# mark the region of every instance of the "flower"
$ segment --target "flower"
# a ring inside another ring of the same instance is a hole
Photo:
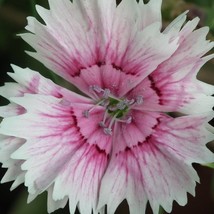
[[[186,17],[186,11],[174,20],[165,30],[161,31],[161,0],[150,0],[149,4],[128,0],[124,0],[117,6],[115,0],[76,0],[72,3],[68,0],[49,0],[50,10],[37,6],[37,10],[46,24],[40,23],[32,17],[28,17],[27,33],[20,35],[37,51],[30,54],[56,73],[80,89],[86,95],[79,95],[56,84],[32,70],[13,66],[14,72],[9,74],[17,83],[9,83],[1,88],[0,93],[10,101],[9,105],[0,108],[0,115],[4,118],[0,127],[0,160],[8,170],[1,182],[14,181],[12,189],[23,183],[28,189],[30,201],[43,192],[48,190],[48,213],[63,207],[69,202],[70,214],[73,214],[77,206],[81,214],[96,213],[104,213],[106,204],[108,213],[112,214],[123,200],[127,200],[131,214],[145,213],[148,200],[154,213],[157,214],[161,205],[167,212],[171,212],[173,199],[181,205],[187,204],[187,192],[195,195],[195,186],[199,179],[191,163],[206,163],[214,161],[214,155],[205,145],[214,138],[208,122],[213,117],[212,110],[214,103],[214,87],[196,79],[197,72],[213,55],[203,56],[213,47],[213,43],[205,40],[208,28],[195,29],[200,19],[196,18],[184,24]]]

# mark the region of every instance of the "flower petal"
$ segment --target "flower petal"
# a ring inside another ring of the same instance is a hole
[[[60,208],[64,208],[68,201],[68,197],[63,198],[65,199],[59,200],[53,200],[52,196],[53,194],[53,184],[50,188],[49,186],[48,193],[48,213],[54,212],[56,210]]]
[[[23,97],[27,93],[34,94],[38,93],[52,95],[56,97],[61,97],[65,100],[67,99],[72,102],[89,102],[88,98],[84,98],[56,85],[51,81],[43,77],[38,73],[27,68],[23,69],[13,65],[14,73],[8,74],[18,83],[8,83],[0,88],[0,95],[8,99],[12,97]],[[3,163],[3,167],[7,167],[8,170],[3,178],[1,182],[7,182],[15,180],[11,188],[12,189],[16,188],[20,184],[24,182],[25,172],[21,168],[23,161],[11,159],[11,154],[20,147],[24,144],[25,140],[15,137],[0,135],[0,142],[1,140],[0,149],[0,162]],[[6,106],[0,107],[0,116],[7,118],[8,117],[12,117],[18,115],[24,114],[26,111],[24,107],[16,103],[11,103]],[[17,127],[20,127],[20,124],[17,124]],[[28,126],[24,131],[28,130]]]
[[[144,100],[143,104],[137,109],[171,112],[175,111],[187,114],[203,113],[211,111],[214,104],[214,98],[210,96],[214,90],[213,86],[206,86],[196,79],[196,76],[201,67],[209,60],[213,58],[213,55],[203,57],[203,55],[213,47],[214,43],[205,40],[207,32],[207,28],[203,28],[191,32],[196,25],[198,20],[193,21],[186,24],[183,28],[178,34],[179,38],[179,47],[171,57],[157,67],[158,68],[146,78],[132,91],[128,95],[130,98],[137,95],[143,96]],[[187,24],[191,28],[187,30]]]
[[[10,157],[12,153],[22,146],[24,144],[25,140],[18,138],[10,137],[2,135],[0,135],[0,162],[2,163],[2,167],[7,168],[9,168],[8,169],[1,181],[1,183],[9,182],[14,180],[14,182],[12,186],[11,185],[11,190],[16,188],[16,187],[22,183],[23,183],[24,179],[25,172],[21,170],[21,166],[23,162],[19,160],[19,161],[11,159]]]
[[[81,90],[96,100],[97,98],[91,90],[91,86],[98,86],[103,89],[109,89],[112,95],[116,96],[117,97],[122,97],[124,93],[125,92],[133,88],[136,83],[139,79],[138,76],[134,76],[130,74],[126,74],[120,70],[121,69],[111,65],[103,65],[99,66],[95,65],[97,66],[92,66],[91,68],[82,70],[81,74],[77,77],[76,76],[74,80],[77,85],[81,85]]]
[[[2,162],[4,167],[8,167],[6,166],[11,163],[9,162],[13,160],[10,159],[10,155],[22,145],[24,144],[25,140],[17,138],[10,137],[2,135],[0,135],[0,140],[1,144],[0,145],[0,162]]]
[[[5,106],[1,106],[0,109],[0,117],[8,117],[22,114],[26,111],[21,107],[13,103],[11,103]]]
[[[196,80],[197,71],[214,55],[203,56],[213,47],[214,43],[205,40],[209,28],[195,29],[198,22],[197,18],[183,25],[186,19],[186,12],[180,15],[162,32],[160,7],[163,0],[151,0],[146,5],[143,0],[139,1],[122,0],[116,7],[116,0],[49,0],[50,10],[37,6],[37,11],[46,24],[43,24],[29,16],[27,29],[30,33],[20,35],[37,51],[30,54],[58,74],[75,85],[90,98],[85,97],[69,91],[55,84],[34,71],[13,66],[15,73],[9,75],[18,83],[10,83],[0,88],[0,95],[5,97],[12,103],[0,108],[0,116],[4,117],[0,127],[0,161],[8,170],[1,182],[14,181],[12,189],[24,182],[29,192],[28,203],[44,191],[48,190],[48,211],[52,212],[65,206],[69,200],[70,213],[74,213],[77,207],[81,214],[105,214],[105,204],[109,214],[113,214],[120,203],[126,198],[129,205],[131,214],[145,213],[147,202],[149,202],[154,214],[157,214],[161,205],[167,212],[171,212],[173,200],[184,206],[187,201],[187,192],[195,195],[195,186],[199,179],[191,163],[205,164],[214,161],[214,156],[205,145],[214,138],[214,134],[207,122],[214,117],[212,111],[214,103],[214,87]],[[172,118],[169,113],[189,114],[192,115]],[[103,88],[105,96],[110,91],[110,97],[97,98]],[[139,95],[143,99],[138,102]]]
[[[99,54],[103,55],[101,44],[106,44],[105,40],[109,40],[109,37],[114,16],[114,11],[116,8],[116,3],[114,0],[102,1],[93,0],[89,2],[83,0],[71,2],[67,0],[53,0],[49,2],[51,11],[45,10],[41,7],[37,7],[37,11],[46,23],[46,27],[42,25],[30,18],[29,26],[27,28],[34,34],[25,34],[21,36],[34,47],[38,52],[34,57],[41,59],[48,67],[57,72],[70,81],[72,75],[76,75],[82,69],[96,64],[99,60]],[[56,53],[57,57],[55,59]]]
[[[90,102],[92,101],[85,97],[79,95],[59,86],[55,84],[50,80],[45,78],[39,74],[39,73],[28,68],[24,69],[14,65],[12,65],[13,68],[15,73],[7,73],[18,83],[6,83],[4,86],[0,87],[0,95],[8,99],[12,97],[20,97],[24,96],[25,93],[34,94],[51,95],[58,98],[62,98],[63,96],[64,102],[67,102],[69,105],[69,102],[76,103],[74,102],[88,103],[92,103]],[[25,109],[19,105],[18,105],[14,103],[11,103],[5,106],[1,107],[0,108],[0,116],[2,117],[6,117],[18,115],[25,113]]]
[[[103,129],[98,124],[103,118],[104,111],[103,107],[95,107],[87,119],[83,114],[83,111],[94,106],[87,104],[75,104],[70,106],[66,105],[58,98],[51,96],[26,94],[24,97],[14,98],[12,100],[26,109],[26,113],[22,115],[5,118],[1,125],[0,132],[12,136],[21,137],[26,139],[26,143],[12,154],[12,158],[25,161],[20,168],[26,172],[25,177],[25,184],[28,188],[29,193],[32,195],[32,199],[42,192],[48,189],[53,185],[53,193],[52,198],[57,204],[50,203],[50,210],[60,207],[65,205],[66,200],[65,198],[69,197],[70,209],[71,213],[75,211],[77,204],[82,214],[88,213],[89,209],[97,213],[96,208],[98,197],[98,192],[101,179],[107,166],[112,144],[111,143],[111,136],[104,134]],[[40,107],[45,105],[45,109]],[[17,125],[22,123],[22,127]],[[27,133],[26,130],[32,130]]]
[[[153,23],[157,22],[162,23],[162,19],[161,10],[162,0],[151,0],[146,4],[145,5],[144,1],[139,1],[139,21],[138,19],[140,29],[142,29],[146,27],[147,26],[151,25]]]
[[[175,36],[177,36],[179,32],[181,29],[181,28],[186,20],[187,16],[186,15],[188,11],[186,11],[180,15],[173,20],[164,30],[163,33],[170,34],[171,34],[172,38]],[[196,19],[199,21],[199,18]]]
[[[106,203],[109,213],[113,213],[121,202],[126,199],[129,205],[131,214],[140,213],[142,208],[144,212],[148,200],[153,210],[153,214],[157,214],[161,205],[167,212],[171,212],[173,199],[181,205],[185,205],[187,201],[187,192],[195,195],[195,182],[200,180],[197,175],[191,164],[194,162],[199,163],[211,162],[214,161],[214,155],[206,147],[206,143],[214,138],[214,135],[210,133],[204,128],[208,120],[207,116],[189,116],[174,119],[160,114],[157,119],[159,123],[152,127],[150,126],[151,131],[150,135],[140,141],[137,136],[136,139],[132,136],[132,142],[130,145],[130,133],[128,129],[124,129],[124,124],[117,124],[117,134],[114,136],[113,149],[111,160],[102,180],[98,207],[103,207]],[[142,126],[141,129],[142,134],[144,130]],[[123,147],[119,145],[123,141]],[[138,117],[139,121],[141,121],[141,117]]]
[[[90,103],[91,101],[85,97],[81,96],[62,87],[57,85],[50,80],[44,77],[37,72],[32,70],[28,68],[24,68],[24,69],[14,65],[12,65],[14,72],[15,73],[7,73],[19,84],[11,83],[9,83],[8,87],[7,85],[2,87],[3,93],[2,93],[6,98],[23,96],[24,93],[36,94],[47,95],[51,95],[57,98],[62,98],[62,97],[70,102],[75,103]],[[8,90],[11,85],[9,84],[11,84],[15,85],[9,90]],[[7,92],[11,90],[10,94]],[[16,94],[14,93],[19,93],[20,94]],[[21,88],[18,90],[16,89]]]
[[[78,102],[85,103],[89,102],[89,99],[83,97],[67,90],[56,85],[49,80],[44,78],[38,73],[27,68],[23,69],[16,66],[12,66],[15,72],[16,73],[10,73],[10,76],[18,83],[8,83],[0,89],[0,94],[8,99],[11,97],[22,97],[26,93],[35,94],[35,93],[52,95],[56,97],[63,97],[65,103],[66,99],[72,102]],[[25,172],[21,168],[23,161],[11,159],[11,154],[16,150],[23,144],[24,144],[25,140],[18,138],[7,136],[1,135],[0,154],[1,157],[0,160],[3,164],[3,167],[7,167],[8,170],[2,180],[2,182],[6,182],[10,181],[15,180],[11,188],[12,189],[16,188],[20,184],[24,182]],[[8,105],[0,108],[0,115],[4,117],[12,117],[18,115],[24,114],[26,111],[23,106],[16,103],[11,103]],[[18,123],[16,127],[21,126]],[[28,130],[27,126],[24,131]]]
[[[114,67],[126,74],[130,74],[129,78],[133,83],[128,85],[126,90],[123,91],[122,95],[139,83],[143,79],[155,69],[161,63],[167,59],[173,54],[177,47],[177,40],[169,41],[171,36],[160,32],[160,23],[154,21],[159,18],[154,18],[150,25],[146,26],[139,31],[137,19],[137,3],[132,3],[127,0],[123,0],[116,8],[112,1],[100,1],[94,0],[89,2],[85,1],[76,1],[72,4],[67,0],[60,1],[59,0],[50,1],[50,11],[44,10],[39,7],[38,10],[45,21],[47,26],[35,22],[33,26],[31,18],[28,28],[33,32],[22,35],[22,38],[32,46],[38,52],[30,54],[45,64],[49,68],[66,79],[88,94],[88,88],[87,91],[80,81],[75,80],[81,78],[83,72],[91,72],[91,67],[105,65]],[[154,0],[146,7],[156,11],[158,7]],[[107,17],[112,16],[107,23],[107,18],[104,18],[107,12]],[[133,11],[129,8],[133,6]],[[159,0],[158,5],[162,2]]]
[[[108,161],[108,159],[105,152],[99,150],[94,146],[89,144],[85,144],[80,148],[78,150],[73,156],[70,160],[63,168],[60,173],[57,177],[55,183],[53,195],[54,200],[58,200],[65,197],[65,196],[69,196],[69,201],[70,213],[74,213],[77,203],[81,214],[86,214],[92,210],[95,212],[98,198],[98,192],[101,180],[106,168]],[[64,191],[61,191],[63,187]]]
[[[21,165],[23,164],[23,161],[20,161],[14,160],[14,163],[12,163],[9,165],[7,165],[8,170],[7,171],[1,181],[1,183],[4,183],[13,181],[13,184],[12,184],[10,189],[11,191],[18,187],[20,185],[24,183],[25,177],[25,173],[26,173],[25,171],[21,169]]]

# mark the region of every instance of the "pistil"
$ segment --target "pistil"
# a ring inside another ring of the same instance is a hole
[[[92,94],[93,93],[97,99],[99,99],[98,103],[96,103],[96,105],[89,109],[84,111],[83,112],[84,117],[89,118],[90,116],[90,112],[98,106],[102,106],[106,109],[103,118],[103,120],[99,122],[99,126],[103,128],[104,133],[107,135],[112,135],[113,132],[112,129],[113,126],[116,121],[124,123],[129,124],[131,123],[133,119],[131,115],[127,115],[130,109],[135,105],[139,105],[143,103],[143,97],[139,94],[134,100],[134,98],[130,100],[125,98],[121,98],[119,99],[114,97],[111,93],[109,89],[103,89],[99,86],[93,85],[89,87]]]

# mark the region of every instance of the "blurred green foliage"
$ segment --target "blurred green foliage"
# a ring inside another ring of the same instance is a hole
[[[192,3],[198,5],[199,6],[208,7],[212,7],[213,3],[214,3],[213,0],[186,0],[186,2]]]
[[[170,21],[180,14],[185,10],[189,10],[188,16],[189,20],[197,16],[201,19],[199,27],[205,26],[209,26],[210,28],[210,33],[209,35],[213,40],[214,36],[214,1],[212,0],[167,0],[163,0],[163,19],[168,22]]]

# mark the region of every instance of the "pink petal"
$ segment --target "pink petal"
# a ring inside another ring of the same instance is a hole
[[[104,65],[98,66],[96,65],[92,67],[91,68],[82,70],[82,71],[79,76],[75,77],[74,81],[76,85],[81,85],[81,90],[87,94],[95,99],[94,95],[90,89],[91,86],[98,86],[102,88],[103,89],[109,89],[112,95],[116,96],[117,97],[121,97],[124,93],[124,92],[128,91],[134,87],[139,78],[138,76],[134,76],[130,74],[126,74],[120,70],[120,68],[115,67],[111,65]]]
[[[6,83],[4,86],[0,87],[0,95],[8,99],[12,97],[20,97],[24,96],[25,93],[34,94],[51,95],[58,98],[63,98],[65,103],[67,102],[69,104],[70,102],[74,103],[75,102],[80,103],[78,102],[85,103],[92,103],[90,102],[92,101],[85,97],[79,95],[59,86],[55,84],[50,80],[45,78],[39,74],[40,73],[34,71],[27,68],[24,69],[14,65],[12,66],[13,68],[15,73],[9,73],[9,75],[18,83]],[[3,117],[8,117],[18,115],[25,113],[25,109],[19,105],[18,105],[14,103],[10,103],[10,104],[6,106],[0,107],[0,116]]]
[[[57,85],[50,80],[44,77],[37,72],[27,68],[24,69],[14,65],[12,66],[13,68],[15,73],[9,73],[9,75],[19,84],[12,83],[9,83],[9,84],[2,87],[2,95],[6,97],[6,98],[13,97],[18,97],[22,96],[26,93],[35,94],[47,95],[51,95],[57,98],[62,98],[62,97],[70,102],[75,103],[90,103],[91,101],[85,97],[79,95],[64,88]],[[13,84],[13,88],[8,88]],[[9,91],[11,91],[10,93],[9,95]]]
[[[145,111],[160,111],[171,112],[176,111],[187,114],[202,113],[211,111],[214,104],[214,98],[210,95],[214,94],[214,87],[211,85],[201,83],[203,82],[195,81],[193,82],[189,77],[185,77],[185,78],[179,81],[174,80],[173,76],[163,80],[157,79],[152,75],[148,76],[150,77],[144,79],[140,84],[127,94],[127,98],[131,99],[139,95],[143,97],[143,101],[142,105],[135,106],[134,109],[141,109]],[[193,67],[192,71],[196,69]]]
[[[132,142],[130,145],[130,133],[128,129],[122,129],[121,124],[117,124],[117,133],[114,140],[112,157],[109,165],[102,180],[98,208],[107,204],[107,208],[110,213],[114,213],[119,204],[125,199],[127,200],[130,208],[130,213],[139,213],[145,210],[147,201],[149,201],[154,213],[158,213],[159,206],[162,206],[167,212],[171,212],[173,199],[181,205],[185,205],[187,201],[186,193],[195,194],[195,182],[200,180],[192,166],[193,162],[199,163],[214,162],[214,155],[206,147],[207,142],[214,139],[214,136],[205,129],[205,125],[208,119],[206,116],[184,117],[174,119],[163,115],[156,116],[159,123],[154,126],[150,126],[150,135],[146,137],[142,137],[142,141],[132,136]],[[144,132],[145,127],[149,129],[147,126],[141,126],[139,131]],[[123,147],[119,144],[123,141]],[[142,121],[141,116],[138,121]]]
[[[153,132],[154,130],[160,122],[159,120],[162,116],[160,113],[156,112],[144,112],[136,110],[131,111],[132,121],[130,124],[124,123],[117,123],[116,127],[114,132],[116,133],[114,137],[114,149],[116,153],[123,151],[129,147],[137,146],[138,142],[146,140]]]
[[[172,39],[173,39],[177,36],[181,29],[184,24],[184,23],[186,20],[188,11],[186,11],[180,15],[173,20],[164,30],[163,33],[168,34],[170,34]],[[196,23],[195,27],[192,23],[193,28],[191,31],[191,27],[187,25],[190,25],[191,21],[186,25],[184,26],[186,27],[188,26],[187,30],[189,27],[190,31],[188,32],[191,32],[194,28],[195,30],[195,28],[199,21],[199,18],[197,18],[192,22]]]
[[[18,115],[25,113],[25,109],[13,103],[11,103],[5,106],[1,106],[0,109],[0,117],[8,117]]]
[[[54,212],[56,210],[60,208],[64,208],[68,201],[68,197],[63,198],[65,199],[59,200],[53,200],[52,196],[53,194],[53,184],[50,188],[49,186],[48,193],[48,213]]]
[[[155,21],[159,19],[159,15],[155,14],[150,25],[144,27],[140,31],[138,26],[143,24],[136,22],[136,15],[138,18],[137,3],[130,4],[130,1],[122,1],[117,8],[112,2],[94,0],[90,2],[84,1],[76,1],[71,4],[68,0],[50,2],[50,12],[39,7],[38,11],[45,21],[47,25],[45,26],[30,19],[28,29],[34,33],[29,33],[22,35],[23,39],[29,43],[37,52],[30,54],[43,63],[49,68],[69,81],[85,92],[85,86],[80,82],[75,80],[75,77],[81,76],[83,72],[91,72],[91,66],[96,68],[102,65],[112,66],[111,71],[115,68],[121,72],[127,74],[130,79],[132,88],[136,85],[156,68],[161,63],[167,59],[173,54],[177,47],[177,40],[170,42],[170,36],[160,32],[160,23]],[[159,8],[160,0],[157,7],[153,0],[147,7],[155,11]],[[130,88],[129,84],[122,94],[123,96]],[[133,6],[133,11],[129,8]],[[111,18],[107,21],[107,17]]]
[[[54,0],[56,1],[49,1],[51,11],[47,11],[40,7],[36,7],[38,12],[47,24],[47,28],[30,18],[30,26],[26,27],[32,32],[37,34],[36,35],[28,34],[23,35],[23,38],[29,42],[38,52],[35,57],[38,58],[43,58],[45,64],[53,70],[58,71],[61,75],[67,79],[71,79],[71,75],[75,75],[78,71],[84,67],[88,67],[95,64],[99,61],[99,55],[103,53],[99,46],[107,40],[110,34],[109,26],[112,25],[114,11],[116,8],[116,3],[114,0],[104,1],[98,1],[94,0],[89,2],[85,1],[75,1],[72,3],[67,0],[60,1]],[[48,52],[44,49],[48,47]],[[55,57],[57,53],[57,57]]]
[[[104,134],[103,129],[98,125],[103,118],[104,111],[103,107],[95,107],[87,119],[82,112],[94,106],[87,104],[74,104],[69,106],[64,104],[61,99],[51,96],[27,94],[23,97],[15,98],[12,100],[26,109],[26,113],[18,116],[9,117],[4,119],[1,125],[0,132],[6,134],[24,138],[28,141],[12,154],[12,158],[19,160],[24,160],[21,169],[26,171],[25,178],[25,183],[31,196],[30,201],[39,194],[49,188],[54,183],[53,197],[52,198],[56,203],[52,204],[50,208],[52,210],[58,207],[64,206],[64,198],[69,197],[70,201],[70,207],[71,213],[76,209],[77,203],[81,213],[88,213],[88,210],[96,210],[99,186],[103,175],[107,166],[112,143],[111,136]],[[45,109],[40,107],[45,105]],[[22,123],[22,127],[17,125]],[[32,130],[27,133],[26,130]]]
[[[211,112],[214,105],[214,87],[196,80],[197,72],[213,55],[204,56],[214,45],[206,40],[207,28],[195,29],[198,22],[197,18],[188,22],[182,27],[186,19],[186,12],[177,17],[165,30],[161,31],[161,0],[150,0],[147,5],[142,1],[123,0],[117,7],[115,0],[49,0],[50,10],[37,6],[37,10],[46,25],[29,16],[27,29],[30,33],[20,35],[37,51],[30,54],[58,74],[75,85],[91,99],[81,96],[55,84],[34,71],[13,66],[15,73],[9,75],[18,83],[10,83],[0,88],[0,94],[12,102],[8,105],[0,108],[0,116],[4,117],[0,127],[0,161],[8,170],[1,182],[14,181],[11,190],[23,182],[27,186],[29,194],[28,203],[44,191],[48,190],[48,213],[65,206],[69,200],[70,213],[74,213],[77,206],[82,214],[105,214],[105,205],[107,205],[108,213],[113,214],[120,203],[126,198],[129,205],[131,214],[145,213],[147,202],[151,205],[154,214],[157,214],[161,205],[167,212],[171,212],[173,200],[184,206],[187,201],[187,192],[195,195],[195,186],[199,179],[191,163],[201,163],[214,162],[214,156],[205,145],[214,138],[207,122],[214,116]],[[123,100],[134,99],[140,95],[144,99],[141,105],[134,104],[123,109],[131,119],[130,123],[123,121],[124,118],[106,118],[106,125],[115,120],[112,126],[113,136],[104,133],[103,124],[104,115],[109,113],[105,106],[99,105],[99,99],[91,90],[93,86],[110,90],[111,95]],[[173,112],[195,115],[173,118],[161,112]]]
[[[153,23],[157,22],[162,23],[162,19],[161,10],[162,0],[151,0],[146,4],[145,5],[144,1],[139,1],[139,10],[138,8],[139,14],[139,21],[138,19],[140,29],[142,29],[146,27],[147,26],[151,25]]]
[[[7,167],[7,165],[14,161],[10,159],[10,155],[15,151],[22,145],[24,144],[25,140],[17,138],[5,136],[4,135],[0,135],[0,142],[1,140],[0,149],[0,162],[3,163],[3,166]]]
[[[63,98],[65,104],[67,99],[71,102],[77,102],[86,103],[91,102],[90,100],[67,90],[56,85],[51,81],[43,77],[37,72],[33,71],[29,69],[23,69],[16,66],[13,66],[15,73],[10,73],[10,76],[18,83],[8,83],[0,88],[0,94],[9,100],[12,97],[23,97],[25,93],[36,94],[45,94],[52,95],[56,97]],[[15,188],[20,184],[24,182],[25,177],[25,172],[21,168],[23,161],[11,159],[11,154],[17,150],[23,143],[24,145],[25,140],[19,138],[11,137],[10,133],[9,136],[5,136],[1,135],[0,154],[0,162],[3,163],[3,167],[7,167],[8,170],[2,180],[2,182],[8,182],[14,180],[14,182],[11,189]],[[8,117],[14,118],[12,117],[26,113],[25,107],[13,102],[6,106],[0,107],[0,116],[7,118]],[[25,127],[23,131],[26,133],[29,127]],[[15,126],[20,127],[20,123],[19,123]]]
[[[15,73],[9,73],[9,75],[18,83],[7,83],[3,86],[0,89],[0,95],[8,99],[12,97],[20,97],[24,96],[25,93],[34,94],[51,95],[57,98],[63,98],[64,102],[68,104],[68,106],[70,102],[74,103],[75,102],[80,103],[78,102],[85,103],[92,103],[90,102],[92,101],[85,97],[79,95],[59,86],[55,84],[50,80],[45,78],[39,74],[39,73],[29,69],[28,68],[24,69],[14,65],[12,66],[13,68]],[[8,105],[1,107],[0,108],[0,116],[3,117],[8,117],[18,115],[25,113],[25,109],[23,107],[12,102]]]
[[[59,200],[65,196],[69,196],[70,213],[74,213],[77,203],[81,213],[86,214],[92,210],[95,212],[98,198],[98,192],[101,180],[105,171],[108,162],[108,158],[105,152],[97,149],[97,147],[89,144],[85,144],[79,148],[77,152],[70,158],[70,161],[65,164],[61,172],[57,177],[55,183],[53,195],[53,200]],[[64,191],[60,190],[64,189]]]
[[[144,110],[162,111],[169,112],[178,111],[185,114],[200,113],[211,111],[214,104],[214,98],[210,96],[214,91],[214,86],[204,86],[201,82],[196,80],[196,76],[201,67],[209,60],[213,58],[213,54],[202,58],[203,55],[213,47],[214,43],[210,43],[205,40],[207,29],[203,28],[192,32],[196,25],[198,20],[193,21],[186,24],[180,32],[174,30],[173,33],[179,35],[179,47],[171,57],[157,67],[158,68],[146,78],[126,96],[131,97],[138,95],[143,96],[144,100],[143,104],[137,107]],[[171,36],[172,30],[166,32]],[[207,93],[207,89],[212,92]],[[188,30],[186,26],[190,27]]]
[[[4,183],[13,181],[13,184],[12,184],[10,189],[11,191],[18,187],[20,185],[24,183],[25,179],[25,171],[21,169],[21,165],[23,164],[23,161],[20,161],[14,160],[13,163],[7,165],[8,170],[7,171],[1,181],[1,183]]]
[[[0,142],[1,140],[0,149],[0,162],[2,163],[2,167],[7,168],[9,168],[8,169],[1,181],[1,183],[9,182],[14,180],[12,187],[11,185],[11,190],[15,189],[18,186],[22,183],[24,182],[24,177],[25,173],[21,168],[23,161],[18,160],[14,160],[10,158],[12,153],[18,149],[19,148],[24,144],[25,140],[17,138],[0,135]]]

